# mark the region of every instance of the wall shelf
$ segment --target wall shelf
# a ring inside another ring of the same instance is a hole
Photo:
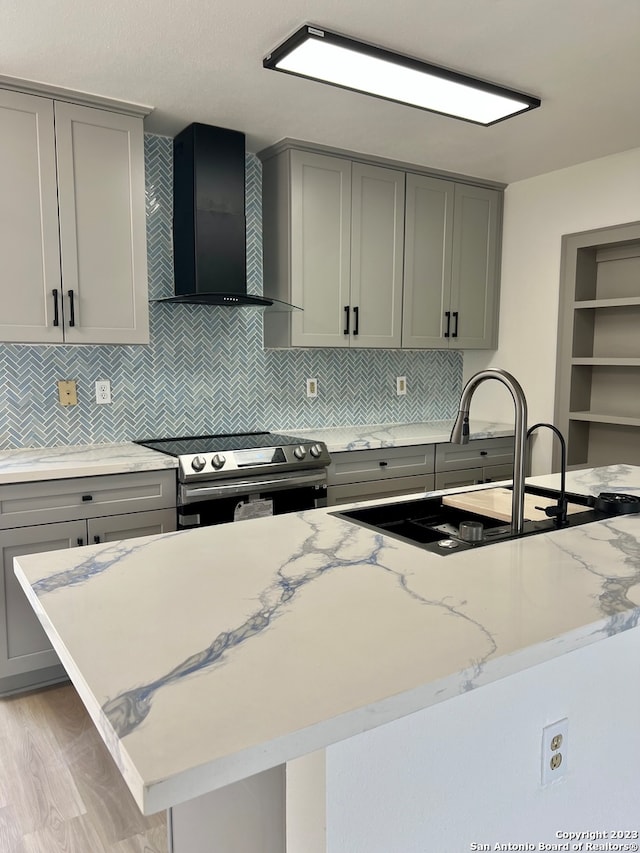
[[[556,387],[555,423],[567,439],[567,461],[570,468],[621,463],[640,464],[640,283],[640,221],[625,225],[568,235],[563,238]],[[559,468],[559,452],[554,447],[554,471]]]
[[[631,417],[612,415],[585,411],[583,412],[569,412],[569,419],[576,421],[583,421],[596,423],[615,424],[640,427],[640,417]]]

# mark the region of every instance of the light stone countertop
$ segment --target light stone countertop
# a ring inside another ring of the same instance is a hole
[[[128,442],[111,444],[91,445],[63,446],[49,448],[30,448],[0,451],[0,485],[46,480],[177,468],[177,458]]]
[[[153,470],[174,469],[178,467],[177,458],[128,442],[122,443],[0,450],[0,485],[34,481]],[[339,451],[448,442],[453,420],[420,423],[367,425],[310,430],[291,428],[272,431],[279,433],[324,441],[330,453]],[[471,424],[471,439],[513,435],[513,427],[503,424],[477,421]]]
[[[556,657],[640,625],[640,515],[629,515],[496,544],[444,557],[378,534],[320,509],[82,548],[17,557],[14,564],[17,576],[137,802],[145,814],[158,811]],[[640,467],[621,465],[568,473],[568,489],[585,495],[618,489],[640,495]],[[545,476],[528,481],[557,487],[558,476]]]
[[[278,431],[287,434],[325,442],[330,453],[356,450],[385,448],[449,442],[454,420],[446,420],[420,423],[361,425],[342,427],[307,429],[286,428]],[[470,439],[491,438],[514,435],[513,425],[471,419],[470,424]]]

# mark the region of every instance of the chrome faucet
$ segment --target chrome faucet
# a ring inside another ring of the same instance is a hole
[[[522,388],[516,379],[506,371],[496,368],[489,368],[479,372],[470,378],[463,389],[459,406],[459,411],[450,436],[450,443],[467,444],[469,440],[469,410],[472,397],[478,386],[486,380],[496,379],[508,388],[514,401],[515,413],[515,445],[513,475],[511,531],[513,535],[522,534],[524,525],[525,454],[527,435],[527,402]]]

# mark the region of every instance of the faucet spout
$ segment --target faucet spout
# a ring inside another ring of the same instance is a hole
[[[483,382],[490,379],[497,380],[507,387],[513,399],[515,412],[515,438],[511,530],[512,535],[521,535],[524,528],[525,451],[527,436],[527,402],[522,388],[519,383],[510,373],[498,368],[489,368],[477,373],[469,379],[462,391],[458,414],[450,438],[451,443],[467,444],[469,440],[469,412],[471,400],[478,386]]]

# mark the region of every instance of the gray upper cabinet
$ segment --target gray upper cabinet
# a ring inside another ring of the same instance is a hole
[[[298,305],[304,312],[264,312],[264,343],[268,347],[496,348],[497,342],[498,283],[502,191],[394,168],[353,155],[311,150],[308,144],[287,140],[263,152],[263,231],[265,295]]]
[[[371,165],[352,163],[352,233],[351,256],[351,296],[345,316],[350,313],[348,341],[351,347],[399,347],[401,342],[405,182],[404,173]]]
[[[404,347],[419,348],[438,348],[447,347],[445,314],[450,310],[453,217],[455,185],[451,182],[422,175],[408,174],[406,188],[406,235],[404,255],[404,292],[402,342]]]
[[[265,346],[344,347],[398,347],[401,338],[402,254],[404,223],[404,173],[349,161],[341,158],[292,149],[265,161],[263,178],[264,293],[303,308],[290,314],[265,313]]]
[[[499,191],[482,187],[460,184],[455,184],[455,191],[450,310],[451,310],[450,346],[455,348],[484,349],[497,348],[497,337],[499,290],[498,280],[499,252],[501,244],[499,224],[501,220],[500,210],[502,195]]]
[[[148,343],[148,315],[143,136],[142,119],[113,112],[0,89],[0,209],[3,225],[0,234],[0,250],[5,268],[0,340],[8,342],[129,343]]]
[[[407,174],[407,187],[404,298],[402,346],[410,348],[442,348],[471,349],[496,348],[497,342],[498,284],[501,192],[493,189],[461,184],[416,174]]]

